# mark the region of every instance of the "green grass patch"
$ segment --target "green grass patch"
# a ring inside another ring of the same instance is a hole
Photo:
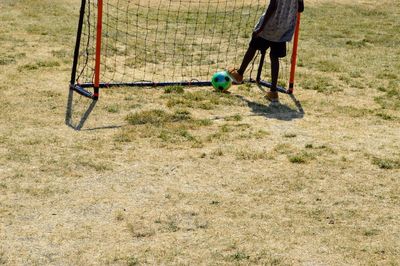
[[[375,157],[372,161],[375,166],[376,164],[379,168],[388,170],[395,169],[400,169],[400,159],[396,159],[382,158]]]
[[[162,141],[172,143],[179,143],[189,141],[198,143],[199,145],[201,144],[199,140],[195,137],[187,130],[183,128],[169,128],[167,129],[162,129],[159,135],[158,136]]]
[[[0,265],[6,265],[8,261],[6,257],[4,252],[0,252]]]
[[[307,90],[314,90],[321,93],[329,94],[337,91],[341,91],[342,90],[337,83],[336,85],[334,81],[331,77],[326,76],[318,75],[313,74],[315,75],[310,75],[305,78],[301,83],[302,88],[306,89]]]
[[[116,104],[113,104],[106,107],[107,112],[112,113],[118,113],[120,111],[120,107]]]
[[[175,144],[187,142],[192,142],[192,148],[198,148],[203,146],[201,139],[193,135],[190,131],[203,127],[212,125],[212,121],[208,119],[194,119],[187,110],[176,110],[173,114],[159,109],[152,110],[142,111],[130,114],[126,118],[129,124],[137,127],[128,128],[120,132],[114,136],[114,142],[124,143],[131,142],[138,138],[157,138],[164,143],[175,143]]]
[[[383,109],[391,109],[398,110],[400,107],[400,86],[398,87],[393,87],[385,89],[382,89],[385,91],[384,95],[376,97],[375,100]]]
[[[16,62],[16,58],[14,56],[8,55],[1,55],[0,58],[0,65],[7,65],[12,64]]]
[[[210,142],[217,141],[224,141],[231,138],[236,130],[234,126],[229,124],[224,124],[219,126],[217,131],[207,136],[206,140]]]
[[[291,154],[295,152],[296,150],[291,144],[287,143],[280,143],[275,146],[273,150],[277,153],[280,154]]]
[[[379,235],[380,231],[379,233],[379,230],[375,229],[368,229],[370,230],[365,230],[363,233],[364,236],[370,237]]]
[[[166,123],[177,122],[187,121],[191,119],[190,113],[186,111],[177,111],[173,114],[167,112],[163,110],[156,109],[154,110],[142,111],[131,114],[129,114],[126,118],[129,124],[133,125],[137,125],[150,124],[156,126],[160,126]]]
[[[335,72],[341,72],[345,69],[343,69],[343,64],[344,62],[337,60],[327,59],[323,59],[325,60],[321,60],[315,63],[314,66],[315,67],[319,70],[323,72],[330,72],[328,73]]]
[[[337,108],[338,112],[338,113],[349,116],[350,117],[356,118],[360,117],[364,117],[368,115],[370,115],[374,113],[374,111],[369,109],[363,108],[359,108],[351,106],[341,106]]]
[[[398,119],[398,117],[382,112],[378,112],[377,114],[376,112],[376,116],[384,120],[389,121],[394,121]]]
[[[298,164],[303,164],[308,163],[312,160],[315,159],[315,155],[312,155],[314,154],[307,152],[303,151],[301,152],[296,154],[290,155],[288,155],[288,158],[291,163]]]
[[[285,133],[283,136],[286,138],[293,138],[297,137],[297,134],[293,133]]]
[[[248,160],[252,161],[261,160],[271,160],[274,158],[272,154],[270,152],[266,151],[253,150],[241,149],[242,150],[238,150],[235,155],[237,160]]]
[[[188,108],[209,110],[214,109],[218,106],[228,106],[239,105],[243,104],[239,99],[233,96],[226,94],[219,93],[212,91],[205,90],[203,91],[186,92],[181,94],[173,94],[165,95],[168,100],[166,105],[169,107],[184,107]]]
[[[237,122],[242,121],[243,117],[239,114],[234,114],[236,115],[229,116],[224,118],[225,121],[235,121]]]
[[[380,71],[382,72],[378,73],[376,77],[379,79],[384,80],[398,80],[399,78],[397,74],[387,70],[383,71]]]
[[[50,60],[46,61],[41,61],[34,63],[29,63],[18,67],[19,72],[20,71],[24,71],[24,70],[28,71],[37,70],[43,68],[52,68],[60,66],[60,63],[57,61]]]
[[[69,59],[69,56],[71,56],[71,52],[63,49],[61,50],[55,50],[51,51],[52,56],[53,56],[59,59]]]
[[[350,40],[346,41],[346,45],[353,48],[360,48],[365,47],[370,44],[370,41],[364,38],[365,39],[357,40]]]
[[[251,257],[244,252],[239,251],[231,255],[231,260],[236,261],[240,261],[249,260],[250,258]]]
[[[184,87],[182,86],[169,86],[165,88],[164,89],[164,93],[170,94],[171,93],[175,93],[179,94],[184,93]]]

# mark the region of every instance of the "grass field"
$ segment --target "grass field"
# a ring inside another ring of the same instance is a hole
[[[0,265],[231,265],[400,265],[400,84],[400,3],[396,0],[375,1],[365,0],[307,1],[302,23],[297,86],[294,97],[282,95],[280,105],[269,105],[258,87],[245,85],[231,88],[231,95],[222,95],[209,88],[120,89],[105,90],[82,131],[75,131],[64,124],[70,74],[79,4],[79,0],[0,0]]]

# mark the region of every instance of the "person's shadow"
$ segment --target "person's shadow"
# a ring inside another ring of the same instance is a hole
[[[300,102],[295,97],[293,94],[283,94],[284,96],[288,95],[295,105],[295,109],[285,104],[279,103],[281,102],[263,104],[249,100],[242,96],[238,95],[236,96],[245,102],[255,115],[259,116],[263,116],[267,118],[277,119],[279,120],[290,121],[295,119],[299,119],[303,118],[305,113]],[[258,86],[265,94],[266,92],[262,86]]]

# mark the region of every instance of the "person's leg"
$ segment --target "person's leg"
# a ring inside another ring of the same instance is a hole
[[[228,72],[232,79],[235,85],[236,84],[241,84],[243,81],[243,76],[246,70],[246,69],[254,57],[257,50],[256,48],[249,46],[248,50],[246,52],[242,61],[242,63],[239,70],[237,70],[234,68],[228,70]]]
[[[232,79],[235,84],[241,84],[243,81],[243,76],[247,68],[253,59],[258,49],[259,50],[260,50],[268,48],[267,43],[267,41],[259,37],[255,37],[250,40],[249,46],[244,56],[240,67],[238,70],[234,68],[229,69],[228,72]]]
[[[249,47],[245,54],[241,65],[238,71],[239,74],[243,76],[248,66],[253,59],[256,53],[257,49],[254,48],[250,46]]]
[[[277,91],[277,85],[279,73],[279,59],[277,56],[270,54],[271,68],[271,91]]]
[[[270,92],[268,92],[266,96],[268,100],[274,102],[279,100],[278,92],[277,91],[277,87],[279,72],[279,58],[285,57],[286,55],[286,43],[284,42],[279,43],[273,42],[271,42],[270,60],[271,62],[271,87]]]
[[[270,53],[271,67],[271,86],[270,90],[267,94],[266,97],[269,101],[273,102],[277,102],[279,99],[278,93],[277,90],[277,84],[279,72],[279,59],[278,57],[271,54]]]

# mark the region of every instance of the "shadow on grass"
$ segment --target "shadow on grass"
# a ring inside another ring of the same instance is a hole
[[[123,127],[122,125],[112,125],[110,126],[104,126],[89,128],[83,129],[80,131],[91,131],[102,130],[111,129],[115,129]]]
[[[279,102],[275,103],[271,103],[266,100],[267,104],[263,104],[251,101],[247,99],[242,96],[236,96],[244,101],[256,116],[265,116],[263,117],[274,119],[286,121],[290,121],[295,119],[299,119],[303,118],[305,113],[300,102],[295,97],[293,94],[283,94],[284,96],[288,95],[295,104],[296,108],[289,107],[288,105],[279,103]]]
[[[66,112],[65,123],[70,127],[77,131],[80,131],[89,117],[91,113],[97,104],[97,100],[88,99],[81,96],[77,94],[77,98],[83,98],[74,100],[74,93],[72,89],[69,92]],[[109,126],[104,126],[92,128],[82,129],[85,131],[108,129],[120,128],[122,126],[113,125]]]

